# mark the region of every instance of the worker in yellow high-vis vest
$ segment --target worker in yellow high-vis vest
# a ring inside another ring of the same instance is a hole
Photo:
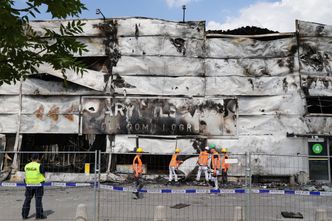
[[[43,184],[45,181],[45,171],[43,167],[39,162],[39,156],[37,153],[33,153],[31,158],[32,162],[28,163],[25,167],[24,169],[25,173],[25,185],[26,183],[25,199],[22,210],[22,218],[24,219],[28,219],[28,217],[30,209],[30,204],[33,197],[34,196],[35,196],[36,208],[36,219],[44,219],[48,218],[44,215],[42,203],[42,198],[44,193]]]

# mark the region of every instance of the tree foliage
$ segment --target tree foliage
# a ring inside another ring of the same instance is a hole
[[[15,82],[21,78],[25,79],[28,75],[38,73],[38,69],[39,65],[46,63],[50,64],[55,70],[61,70],[64,75],[67,69],[71,69],[78,73],[83,74],[84,70],[84,65],[75,58],[73,54],[81,54],[87,50],[85,45],[77,40],[74,36],[83,32],[84,23],[79,20],[74,20],[62,23],[56,32],[55,29],[43,28],[43,32],[36,32],[31,26],[29,22],[29,17],[36,18],[36,14],[40,14],[41,7],[47,7],[47,13],[51,14],[54,19],[64,19],[70,17],[77,17],[86,6],[78,0],[26,0],[26,8],[16,8],[13,0],[0,0],[0,84]]]

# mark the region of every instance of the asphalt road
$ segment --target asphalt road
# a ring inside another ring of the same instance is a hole
[[[99,194],[99,221],[151,220],[153,221],[155,206],[164,206],[166,210],[166,216],[167,220],[214,220],[233,221],[234,209],[237,206],[241,206],[245,211],[249,201],[250,203],[250,215],[246,212],[247,219],[249,215],[252,221],[297,220],[314,221],[315,209],[320,208],[326,209],[331,221],[332,219],[332,197],[322,196],[275,195],[269,194],[251,194],[249,199],[247,194],[212,194],[204,193],[194,194],[144,193],[142,199],[133,199],[133,193],[129,192],[120,192],[102,189]],[[94,192],[92,188],[84,187],[60,188],[62,187],[46,187],[43,200],[44,206],[44,210],[49,220],[73,220],[75,216],[77,204],[86,203],[88,210],[89,220],[93,220],[94,208]],[[0,221],[21,220],[21,209],[24,198],[24,188],[16,188],[0,187]],[[300,212],[304,217],[304,219],[286,219],[281,216],[281,211],[296,212]],[[207,187],[197,186],[167,186],[167,188],[178,189],[207,189]],[[35,209],[33,200],[29,220],[34,220]],[[153,186],[144,186],[144,188],[152,189],[165,188],[165,186]]]

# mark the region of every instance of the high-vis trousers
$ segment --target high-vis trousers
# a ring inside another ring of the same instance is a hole
[[[171,182],[173,179],[173,175],[174,177],[175,182],[179,181],[178,180],[178,177],[176,173],[176,168],[174,167],[169,167],[169,181]]]
[[[214,182],[214,189],[219,189],[218,180],[219,170],[216,170],[216,174],[214,177],[213,171],[214,170],[211,171],[210,180]]]
[[[198,169],[197,178],[196,176],[196,181],[199,181],[201,176],[201,172],[203,171],[205,175],[205,179],[208,183],[209,179],[208,172],[208,167],[203,165],[200,165]]]

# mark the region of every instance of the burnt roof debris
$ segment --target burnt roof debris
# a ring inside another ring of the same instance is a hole
[[[254,26],[245,26],[238,28],[230,30],[231,29],[225,30],[207,30],[207,33],[216,34],[222,34],[239,35],[256,35],[267,34],[278,33],[280,32],[270,30],[266,28],[262,28]]]

